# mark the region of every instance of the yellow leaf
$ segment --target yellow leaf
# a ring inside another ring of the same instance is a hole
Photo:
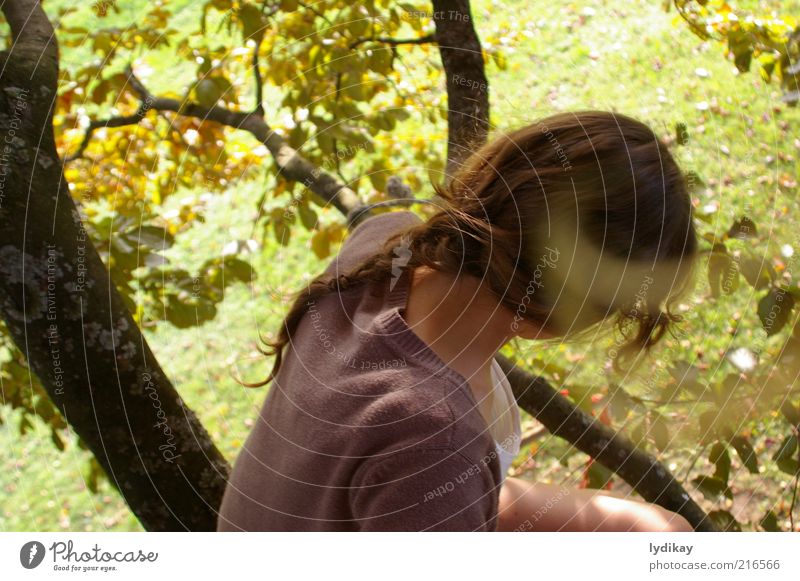
[[[318,258],[323,259],[330,255],[330,239],[326,230],[319,230],[313,234],[311,238],[311,249]]]

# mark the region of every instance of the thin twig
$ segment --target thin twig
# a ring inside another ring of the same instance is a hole
[[[681,481],[682,484],[685,484],[694,468],[700,457],[704,454],[708,444],[704,444],[697,452],[691,462],[685,473],[683,478]]]
[[[259,52],[261,44],[259,41],[255,46],[253,51],[252,62],[255,86],[255,105],[253,113],[257,115],[264,115],[263,100],[263,81],[260,70],[259,61]]]
[[[74,153],[64,158],[64,162],[67,163],[82,157],[95,131],[102,128],[116,128],[125,126],[136,125],[144,118],[149,108],[148,103],[144,100],[132,115],[124,116],[117,116],[105,119],[91,121],[87,128],[78,150]]]
[[[403,39],[399,39],[388,37],[370,37],[362,38],[355,40],[348,48],[353,49],[366,42],[373,42],[387,44],[393,47],[401,45],[416,45],[427,44],[436,42],[435,34],[431,34],[421,37]]]

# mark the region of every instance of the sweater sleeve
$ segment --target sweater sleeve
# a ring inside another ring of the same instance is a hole
[[[409,450],[370,460],[359,470],[351,491],[352,511],[362,531],[494,531],[496,527],[497,506],[499,490],[494,488],[488,465],[473,463],[457,451],[445,448]]]

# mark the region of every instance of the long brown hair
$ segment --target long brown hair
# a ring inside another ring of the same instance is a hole
[[[649,349],[679,317],[669,307],[688,288],[697,245],[686,178],[665,145],[648,126],[623,114],[597,111],[559,113],[497,137],[476,151],[446,185],[433,185],[445,205],[428,220],[393,236],[382,250],[346,274],[317,276],[297,295],[277,335],[262,352],[276,358],[269,378],[252,386],[266,385],[280,370],[283,354],[309,305],[328,294],[390,279],[396,243],[402,237],[408,254],[407,270],[423,266],[454,275],[472,275],[484,281],[499,301],[523,320],[530,321],[565,336],[614,315],[625,340],[620,352],[638,352]],[[607,281],[610,263],[620,265],[624,277],[634,279],[634,285],[616,286],[611,297],[607,288],[588,301],[589,289],[573,287]],[[594,269],[592,280],[581,278]],[[561,264],[555,265],[553,251]]]

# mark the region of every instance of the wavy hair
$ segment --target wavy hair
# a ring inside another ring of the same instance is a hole
[[[572,336],[614,316],[625,341],[618,352],[631,354],[649,350],[680,317],[671,308],[690,286],[697,247],[688,182],[666,146],[647,125],[623,114],[599,111],[558,113],[497,137],[476,150],[447,184],[433,184],[444,205],[428,220],[394,235],[381,250],[346,274],[318,276],[297,294],[274,341],[267,341],[263,354],[276,357],[272,371],[264,381],[247,385],[260,387],[271,381],[279,371],[285,351],[309,305],[328,294],[342,292],[361,285],[386,282],[392,277],[393,248],[401,237],[410,254],[405,268],[426,267],[456,276],[470,275],[482,280],[505,308],[559,336]],[[550,261],[545,269],[536,263],[548,252],[559,257],[557,265]]]

